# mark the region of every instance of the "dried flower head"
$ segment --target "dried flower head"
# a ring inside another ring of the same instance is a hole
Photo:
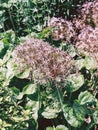
[[[52,34],[53,40],[61,40],[59,39],[63,40],[63,39],[68,42],[70,42],[73,37],[74,37],[75,33],[74,28],[73,30],[73,26],[71,22],[61,18],[57,18],[53,17],[54,18],[51,18],[48,24],[48,26],[53,28],[53,30]]]
[[[18,70],[19,68],[20,72],[26,69],[27,68],[31,68],[33,76],[33,80],[40,83],[47,82],[47,80],[51,80],[58,81],[65,80],[66,76],[70,73],[71,69],[72,58],[65,52],[60,50],[61,49],[55,48],[54,48],[48,44],[48,43],[38,39],[30,38],[32,39],[28,39],[27,41],[20,45],[16,47],[13,54],[14,54],[14,61],[18,66]]]

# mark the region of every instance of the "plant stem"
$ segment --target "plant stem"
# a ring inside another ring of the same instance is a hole
[[[72,93],[70,93],[69,98],[69,102],[71,99]]]
[[[38,85],[38,96],[39,108],[40,110],[40,104],[41,106],[40,101],[40,85]]]
[[[56,88],[57,90],[58,96],[61,106],[63,113],[64,111],[64,109],[62,99],[58,88],[56,84]]]

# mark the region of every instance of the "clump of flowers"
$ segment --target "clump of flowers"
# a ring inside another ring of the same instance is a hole
[[[73,19],[73,23],[76,34],[75,39],[74,37],[75,41],[74,44],[80,55],[81,54],[92,56],[92,57],[97,59],[97,63],[98,61],[98,1],[94,1],[92,2],[87,2],[84,4],[83,4],[79,13],[81,13],[77,16],[79,17]]]
[[[72,59],[66,52],[59,50],[61,49],[55,48],[54,48],[48,44],[48,43],[38,39],[30,38],[32,39],[25,40],[27,41],[22,44],[18,45],[15,49],[13,53],[14,55],[14,61],[17,65],[20,72],[26,69],[27,68],[31,68],[32,76],[33,74],[33,79],[35,82],[44,83],[48,81],[48,80],[61,81],[65,80],[66,76],[70,73],[72,66]]]
[[[98,52],[98,28],[93,29],[91,26],[88,26],[86,27],[80,31],[80,34],[78,35],[76,45],[75,44],[76,47],[80,52],[83,51],[91,53],[93,53],[93,54]]]
[[[76,17],[73,21],[74,24],[77,29],[80,30],[84,28],[89,25],[93,27],[93,28],[98,27],[98,1],[94,1],[92,2],[87,2],[84,4],[82,6],[79,12],[81,14],[79,14],[77,19]]]
[[[61,39],[62,40],[66,40],[64,41],[70,42],[73,38],[75,34],[75,32],[73,28],[73,26],[71,22],[61,18],[52,17],[54,18],[51,18],[48,24],[49,27],[52,27],[53,31],[52,29],[52,36],[53,40],[55,40],[56,41]]]
[[[98,28],[98,1],[94,1],[92,2],[88,2],[84,4],[83,5],[81,11],[82,17],[83,15],[82,19],[84,19],[84,21],[88,24],[92,24],[90,25],[94,24],[95,28],[97,26]]]

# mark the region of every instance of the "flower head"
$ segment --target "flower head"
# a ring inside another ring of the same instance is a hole
[[[98,12],[97,7],[98,9],[98,2],[94,1],[95,2],[89,2],[85,3],[82,7],[81,13],[85,22],[85,23],[93,25],[94,23],[94,26],[98,26],[97,19],[96,18],[98,18],[97,12]],[[85,15],[82,14],[86,13],[85,14]],[[96,17],[96,16],[97,16],[97,17]]]
[[[64,40],[66,40],[64,41],[70,42],[73,37],[74,37],[75,33],[74,28],[73,30],[73,26],[71,22],[61,18],[57,18],[53,17],[54,18],[51,18],[48,24],[48,26],[52,27],[53,31],[52,32],[52,36],[53,40],[61,40],[59,39]]]
[[[58,81],[65,80],[66,76],[70,73],[71,69],[72,58],[65,52],[57,48],[53,48],[53,47],[49,45],[49,43],[43,41],[38,39],[30,38],[32,39],[28,39],[27,41],[20,45],[15,48],[14,53],[14,61],[18,66],[18,70],[19,68],[20,72],[26,69],[27,68],[31,68],[33,76],[33,80],[36,82],[41,82],[39,83],[47,82],[47,80],[53,80]]]
[[[85,51],[91,53],[97,53],[98,51],[98,28],[93,29],[91,26],[87,26],[87,27],[81,30],[80,33],[77,38],[76,47],[80,52],[83,51]]]
[[[81,30],[82,29],[86,26],[89,25],[93,27],[98,27],[98,1],[95,1],[91,2],[87,2],[84,4],[82,6],[80,10],[80,16],[79,14],[78,19],[74,20],[77,22],[75,23],[79,23],[78,26]]]

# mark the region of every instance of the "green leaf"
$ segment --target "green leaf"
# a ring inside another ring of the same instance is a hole
[[[95,124],[98,124],[98,110],[96,110],[93,114],[93,119]]]
[[[7,67],[6,74],[6,80],[11,80],[14,76],[14,74],[12,66],[12,59],[10,58],[11,54],[12,53],[8,51],[8,54],[7,52],[3,59],[3,62],[6,63],[7,63],[6,66]],[[8,57],[7,58],[7,56],[8,56]]]
[[[3,58],[3,62],[4,64],[8,62],[8,61],[10,62],[7,64],[10,64],[10,65],[7,65],[10,66],[12,65],[10,63],[11,63],[11,58],[10,60],[11,56],[12,53],[9,49]]]
[[[49,37],[50,34],[52,29],[49,27],[47,27],[43,29],[42,32],[39,33],[39,38],[44,39],[42,38]]]
[[[56,128],[56,130],[68,130],[68,128],[63,125],[58,125]]]
[[[93,69],[97,68],[97,62],[95,58],[93,57],[86,57],[85,60],[84,65],[85,63],[85,67],[89,70],[89,69]]]
[[[46,130],[54,130],[54,128],[52,127],[47,127]]]
[[[39,105],[39,101],[33,101],[28,98],[27,99],[28,101],[26,105],[26,108],[30,110],[30,108],[32,112],[32,116],[36,121],[38,119],[38,115]]]
[[[0,68],[3,64],[3,61],[4,60],[0,59]]]
[[[46,130],[68,130],[68,128],[63,125],[59,125],[55,128],[51,127],[47,127]]]
[[[23,93],[26,94],[32,94],[36,93],[38,85],[37,87],[37,84],[29,84],[23,88]]]
[[[87,103],[93,102],[95,99],[93,95],[89,92],[87,91],[83,91],[85,92],[81,92],[79,95],[78,100],[81,105],[83,105]]]
[[[71,107],[67,105],[65,105],[64,110],[64,116],[68,123],[73,127],[80,127],[82,124],[84,120],[85,116],[85,112],[83,108],[83,107],[76,105],[78,106],[74,105],[72,106],[74,107]]]
[[[10,119],[14,120],[16,122],[21,122],[25,120],[23,117],[15,116]]]
[[[0,39],[0,51],[4,48],[4,44]]]
[[[0,119],[0,125],[2,125],[2,119]]]
[[[30,73],[30,69],[25,69],[24,71],[16,75],[16,77],[21,79],[28,78]],[[17,70],[16,69],[16,71],[17,71]]]
[[[66,87],[67,91],[72,92],[77,91],[84,83],[84,79],[83,75],[80,75],[72,74],[68,76],[66,80]]]
[[[21,92],[20,91],[19,95],[16,96],[16,98],[20,100],[21,99],[22,99],[24,94]]]
[[[83,67],[85,67],[84,61],[86,60],[83,59],[78,59],[80,60],[76,60],[76,65],[80,71]]]
[[[52,119],[57,117],[59,112],[57,109],[50,108],[49,106],[45,108],[44,111],[43,113],[42,111],[42,116],[46,118],[47,119]]]
[[[76,52],[76,51],[73,45],[69,44],[67,46],[67,50],[69,54],[73,57],[78,54]]]
[[[79,69],[80,70],[84,67],[89,70],[92,69],[96,69],[97,67],[97,62],[95,58],[96,57],[91,56],[89,57],[84,58],[86,59],[82,59],[76,60],[76,65]]]
[[[21,99],[23,98],[23,93],[21,92],[20,91],[18,88],[14,87],[10,88],[12,89],[13,94],[15,94],[15,97],[20,100]]]
[[[8,79],[12,79],[14,76],[14,74],[11,63],[11,61],[10,59],[7,63],[7,67],[6,78]]]
[[[18,88],[14,87],[12,87],[11,90],[12,90],[14,94],[18,95],[20,91],[19,90]]]

